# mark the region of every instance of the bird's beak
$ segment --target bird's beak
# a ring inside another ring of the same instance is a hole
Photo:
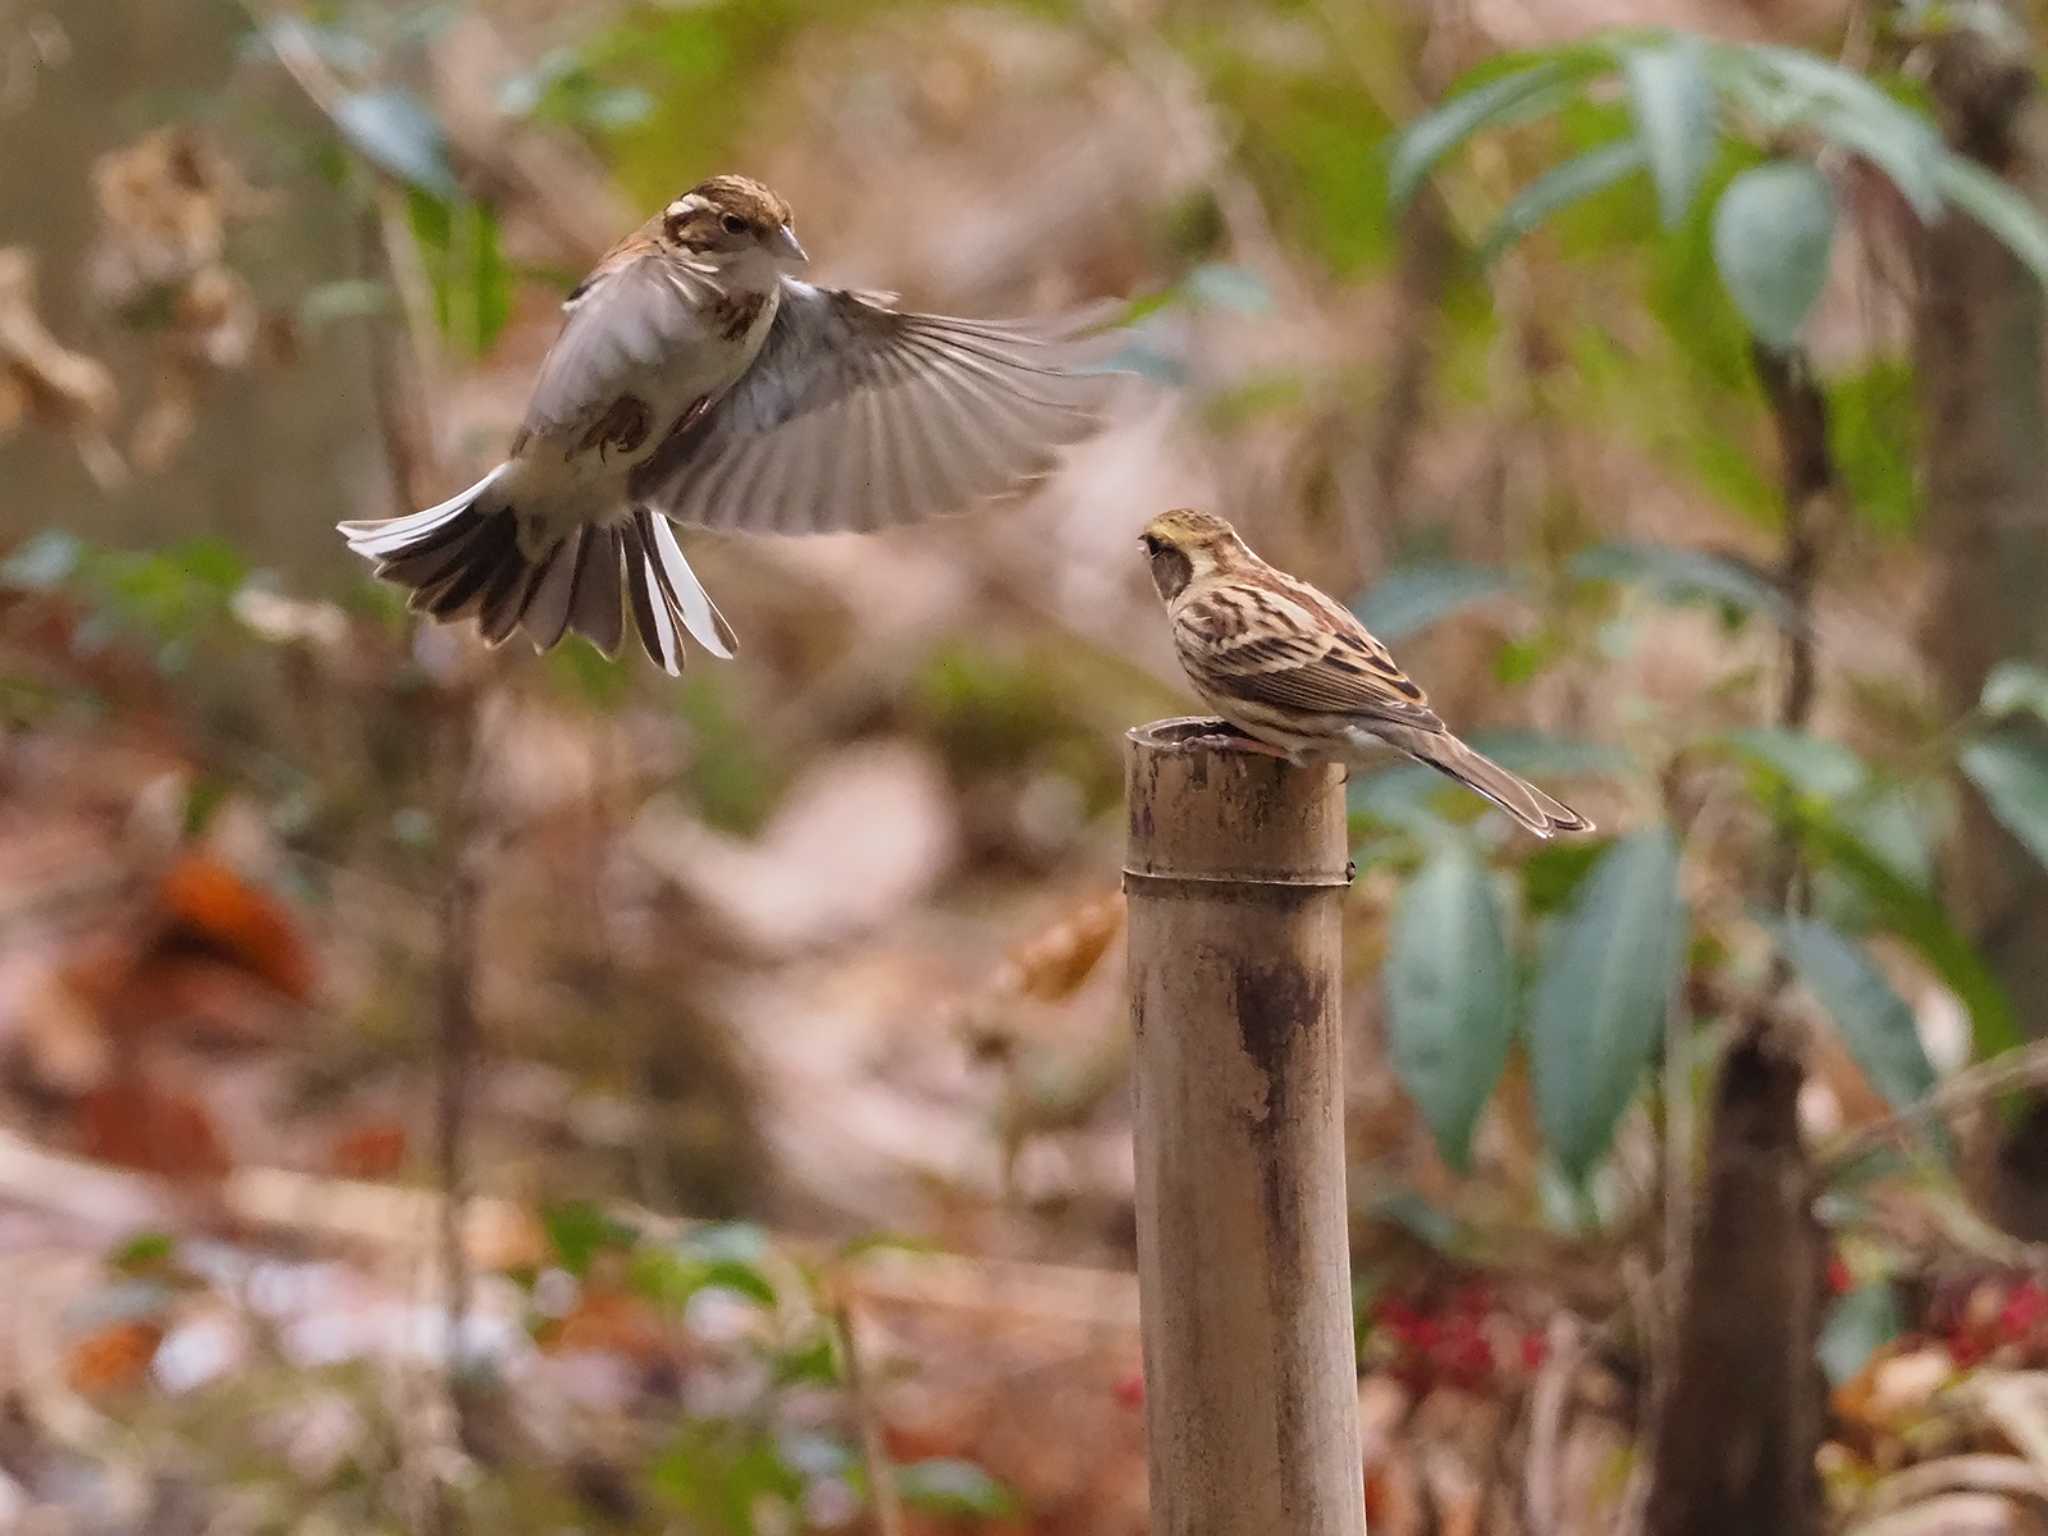
[[[780,227],[771,241],[771,249],[778,259],[796,265],[805,265],[808,261],[808,255],[787,223]]]

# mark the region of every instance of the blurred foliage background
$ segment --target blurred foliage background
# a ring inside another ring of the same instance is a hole
[[[546,1530],[1139,1532],[1145,1525],[1121,948],[1121,731],[1188,706],[1134,536],[1168,506],[1216,509],[1268,557],[1347,598],[1472,741],[1595,815],[1597,838],[1539,846],[1419,767],[1358,778],[1346,1004],[1364,1468],[1373,1530],[2029,1529],[2048,1493],[2040,987],[2048,948],[2048,517],[2039,281],[2048,271],[2037,50],[2025,8],[1707,0],[1434,9],[1387,0],[750,0],[46,6],[0,0],[0,1249],[14,1304],[0,1349],[0,1526],[50,1531]],[[572,643],[544,658],[413,625],[331,529],[436,501],[500,454],[570,286],[644,211],[722,169],[760,176],[791,200],[818,279],[987,316],[1127,299],[1129,380],[1112,423],[1021,506],[870,538],[684,540],[745,645],[674,680]]]

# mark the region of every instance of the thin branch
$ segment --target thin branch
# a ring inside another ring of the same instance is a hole
[[[1810,726],[1818,689],[1818,650],[1812,617],[1823,544],[1822,515],[1838,480],[1828,440],[1827,402],[1804,352],[1780,352],[1759,343],[1752,348],[1753,363],[1767,398],[1780,443],[1787,536],[1778,581],[1791,609],[1791,622],[1784,628],[1785,682],[1777,722],[1788,731],[1804,731]],[[1777,905],[1790,913],[1802,905],[1803,873],[1795,835],[1788,834],[1780,850],[1774,882]]]
[[[1850,1167],[1880,1149],[1916,1133],[1931,1121],[1945,1120],[1957,1111],[1977,1109],[2015,1089],[2048,1087],[2048,1040],[2019,1047],[1953,1074],[1929,1094],[1883,1118],[1846,1133],[1821,1150],[1816,1159],[1816,1184],[1822,1187]]]
[[[880,1419],[867,1378],[855,1330],[852,1303],[844,1276],[835,1273],[831,1278],[831,1314],[844,1360],[848,1396],[856,1420],[879,1536],[903,1536],[906,1528],[901,1497],[884,1441]]]

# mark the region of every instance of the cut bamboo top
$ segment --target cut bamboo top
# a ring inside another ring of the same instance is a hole
[[[1237,884],[1248,887],[1329,887],[1349,884],[1349,838],[1341,769],[1334,764],[1298,768],[1222,735],[1230,728],[1213,717],[1179,717],[1136,727],[1127,732],[1127,806],[1129,826],[1125,872],[1127,889],[1133,881]],[[1161,818],[1154,808],[1168,804],[1184,806],[1186,814]]]

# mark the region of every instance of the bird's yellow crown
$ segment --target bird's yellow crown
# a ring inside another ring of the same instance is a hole
[[[1143,537],[1146,541],[1191,551],[1226,543],[1240,542],[1232,526],[1222,518],[1196,510],[1183,508],[1167,512],[1153,519],[1145,528]]]

